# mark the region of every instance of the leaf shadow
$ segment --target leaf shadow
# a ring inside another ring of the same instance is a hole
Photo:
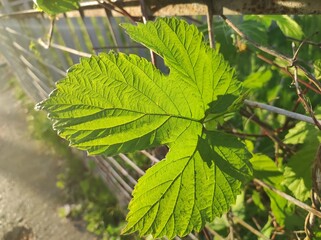
[[[218,132],[212,137],[206,137],[206,139],[199,137],[199,152],[202,158],[207,164],[209,168],[213,168],[214,163],[223,173],[233,177],[238,180],[243,182],[250,178],[251,170],[251,164],[247,161],[243,161],[240,157],[237,162],[231,158],[229,162],[229,156],[225,155],[221,150],[223,148],[227,148],[231,151],[235,150],[239,151],[239,149],[245,147],[238,139],[231,136],[233,139],[233,141],[228,141],[228,139],[223,139],[227,137],[222,137],[223,134]],[[215,136],[214,142],[212,141]],[[242,168],[238,168],[239,165]],[[246,151],[245,149],[242,151]],[[233,166],[233,162],[235,163]]]
[[[209,108],[206,112],[206,114],[220,114],[224,113],[229,110],[229,109],[238,98],[237,96],[229,94],[225,94],[227,95],[219,95],[217,98],[217,100],[213,101],[212,102],[208,104]]]

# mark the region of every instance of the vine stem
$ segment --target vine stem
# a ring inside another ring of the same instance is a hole
[[[253,181],[255,183],[263,187],[272,191],[290,202],[303,209],[307,211],[320,218],[321,218],[321,212],[302,202],[287,194],[262,181],[258,179],[254,178]]]
[[[302,121],[316,125],[315,120],[312,118],[305,115],[293,112],[283,109],[266,104],[253,101],[245,99],[244,102],[247,105],[252,107],[264,109],[268,111],[283,115],[297,120]],[[319,124],[321,124],[321,120],[317,120]]]
[[[264,239],[265,240],[270,240],[270,238],[266,236],[256,229],[244,221],[240,218],[236,216],[233,215],[233,220],[234,222],[239,224],[243,226],[243,227],[247,229],[254,234],[260,238]]]

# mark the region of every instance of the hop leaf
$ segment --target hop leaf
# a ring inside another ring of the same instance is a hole
[[[133,198],[129,206],[130,211],[127,217],[128,223],[124,230],[124,234],[139,230],[141,235],[152,233],[155,237],[166,236],[172,238],[177,235],[184,236],[194,230],[199,231],[209,221],[227,211],[239,192],[242,184],[252,173],[251,167],[248,161],[250,155],[243,144],[235,137],[215,131],[206,130],[205,122],[209,114],[222,115],[239,104],[237,99],[240,94],[240,82],[235,79],[233,72],[220,54],[207,46],[203,41],[203,37],[196,27],[174,18],[170,19],[165,18],[135,26],[127,24],[123,26],[131,38],[143,44],[161,56],[171,71],[167,75],[161,72],[145,59],[132,55],[109,53],[82,59],[80,64],[73,66],[69,71],[66,78],[59,83],[48,99],[38,104],[38,108],[47,110],[59,134],[70,141],[73,146],[87,151],[91,154],[102,154],[111,155],[143,149],[162,144],[168,144],[170,150],[165,159],[148,170],[138,183],[133,193]]]

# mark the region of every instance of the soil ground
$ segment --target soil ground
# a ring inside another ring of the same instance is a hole
[[[0,239],[3,240],[72,240],[89,240],[96,239],[81,227],[77,228],[75,224],[65,219],[60,218],[57,213],[57,209],[63,205],[62,199],[59,190],[55,186],[57,174],[59,170],[58,157],[54,154],[46,151],[44,145],[31,138],[28,134],[26,119],[26,115],[14,96],[12,91],[7,88],[6,79],[1,79],[0,75]]]

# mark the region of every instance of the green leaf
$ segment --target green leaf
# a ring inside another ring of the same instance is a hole
[[[250,21],[254,21],[262,23],[265,27],[267,29],[269,28],[272,22],[272,19],[267,15],[245,15],[244,18],[245,20]]]
[[[222,102],[220,107],[210,108],[210,104],[216,101],[220,95],[239,95],[240,84],[233,76],[233,72],[221,55],[211,49],[203,43],[202,35],[198,32],[196,27],[175,19],[160,19],[154,23],[141,24],[137,26],[129,25],[123,25],[132,38],[140,41],[163,56],[166,63],[170,68],[170,74],[166,76],[145,60],[134,55],[130,55],[111,53],[81,59],[80,64],[73,66],[69,71],[66,79],[57,84],[56,90],[51,94],[49,99],[39,104],[38,108],[49,110],[49,116],[54,122],[54,127],[60,135],[70,141],[71,145],[87,151],[91,154],[101,154],[114,155],[118,153],[142,149],[172,142],[193,123],[198,129],[195,134],[200,132],[205,113],[220,109],[225,112],[231,103]]]
[[[202,127],[200,122],[204,115],[201,100],[194,97],[193,89],[188,86],[183,88],[184,84],[180,79],[175,80],[165,76],[146,60],[133,55],[111,53],[82,59],[80,64],[74,66],[70,69],[66,78],[57,84],[56,90],[52,92],[49,99],[37,106],[49,110],[49,116],[54,122],[54,127],[60,135],[70,141],[71,145],[83,150],[87,150],[91,154],[99,154],[114,155],[118,153],[134,151],[172,142],[182,133],[192,126],[195,130],[195,134],[199,133]]]
[[[310,131],[310,134],[313,127],[312,127],[308,125],[304,122],[298,122],[295,126],[295,127],[290,129],[288,133],[285,137],[284,143],[287,144],[293,144],[293,145],[297,144],[301,144],[305,142],[309,134]]]
[[[267,183],[282,191],[286,190],[281,184],[284,179],[282,172],[276,166],[272,159],[267,156],[260,154],[256,154],[251,158],[251,162],[253,166],[253,171],[254,169],[253,175],[257,178],[262,180]],[[281,197],[277,194],[267,189],[264,189],[270,200],[270,207],[273,214],[277,222],[282,226],[284,226],[287,215],[292,213],[293,208],[289,205],[287,200]]]
[[[246,20],[244,21],[238,25],[239,29],[251,39],[260,44],[267,45],[267,38],[268,40],[267,33],[267,29],[264,25],[264,24],[250,20]]]
[[[55,15],[60,13],[64,13],[69,11],[74,10],[79,8],[79,1],[81,0],[34,0],[34,2],[40,10],[41,10],[50,15]]]
[[[133,193],[133,198],[129,206],[128,223],[124,233],[139,231],[142,235],[150,233],[156,236],[183,236],[194,230],[200,230],[206,222],[227,211],[240,191],[242,183],[248,179],[252,168],[247,160],[250,156],[244,145],[234,137],[218,132],[209,132],[205,127],[205,120],[210,113],[221,115],[240,106],[240,82],[235,79],[233,71],[218,52],[210,48],[203,41],[203,36],[196,27],[174,18],[167,18],[136,25],[123,25],[130,37],[153,50],[162,57],[170,70],[169,74],[162,73],[146,60],[134,55],[117,54],[112,52],[81,59],[81,62],[70,69],[66,78],[59,82],[48,99],[38,104],[37,108],[47,110],[55,128],[61,136],[69,140],[72,145],[93,154],[115,155],[119,153],[144,149],[167,143],[170,150],[165,160],[153,166],[139,181]],[[228,103],[220,99],[229,99]]]
[[[164,160],[148,170],[144,176],[140,179],[133,193],[134,198],[129,205],[130,212],[127,217],[128,223],[123,232],[129,232],[140,230],[140,235],[145,235],[149,233],[154,233],[155,237],[166,236],[172,238],[177,234],[180,236],[185,236],[193,230],[199,231],[203,228],[206,221],[212,221],[215,217],[220,216],[229,209],[230,204],[234,203],[237,195],[240,191],[241,183],[251,175],[251,169],[248,162],[243,160],[250,157],[249,152],[245,149],[243,144],[231,135],[224,134],[219,132],[210,132],[202,137],[187,140],[184,135],[182,137],[186,141],[179,141],[176,145],[171,147],[171,150]],[[185,147],[189,151],[180,151]],[[197,142],[196,149],[194,141]]]
[[[321,78],[321,59],[318,59],[314,61],[314,72],[316,79],[320,80]]]
[[[295,197],[302,201],[307,200],[310,196],[310,190],[312,186],[312,174],[311,167],[315,157],[318,147],[320,144],[320,138],[319,133],[315,127],[304,122],[300,122],[290,131],[286,137],[286,143],[293,143],[297,140],[297,143],[304,143],[300,147],[298,151],[290,158],[287,165],[284,170],[284,178],[283,185],[287,187],[292,193]]]
[[[271,210],[276,221],[280,226],[285,226],[285,222],[288,216],[289,216],[293,215],[294,209],[293,205],[289,204],[289,202],[285,199],[279,195],[272,191],[266,189],[265,191],[267,194],[270,200],[270,204]]]
[[[300,39],[304,36],[304,34],[300,26],[294,19],[287,15],[251,15],[246,17],[247,20],[254,20],[264,24],[267,28],[271,25],[272,21],[275,21],[284,35],[286,36],[295,38]]]
[[[269,17],[275,21],[284,35],[286,36],[295,38],[300,39],[304,36],[304,34],[300,26],[294,19],[287,15],[274,15]]]
[[[240,83],[233,78],[234,72],[224,60],[223,57],[203,42],[203,36],[194,25],[189,25],[185,22],[177,19],[166,19],[153,22],[149,22],[145,24],[140,23],[136,26],[129,24],[122,25],[133,40],[141,43],[155,52],[163,58],[166,65],[170,67],[170,76],[174,79],[182,79],[185,85],[189,86],[194,90],[193,94],[189,96],[189,104],[194,105],[195,99],[201,98],[203,103],[203,109],[206,111],[210,107],[207,105],[218,99],[218,95],[225,95],[229,94],[237,96],[240,94]]]
[[[262,88],[272,77],[272,72],[263,68],[259,68],[256,72],[251,73],[244,81],[243,83],[243,87],[250,89],[255,89]]]
[[[275,164],[272,159],[265,155],[261,154],[254,154],[250,161],[253,167],[254,172],[253,173],[254,177],[258,178],[275,186],[281,184],[282,179],[283,181],[283,176],[281,171],[279,170]]]
[[[269,217],[266,223],[261,230],[261,233],[268,238],[270,238],[270,237],[272,234],[274,230],[274,228],[272,224],[272,220],[271,217]],[[258,240],[264,240],[263,238],[259,238]]]

